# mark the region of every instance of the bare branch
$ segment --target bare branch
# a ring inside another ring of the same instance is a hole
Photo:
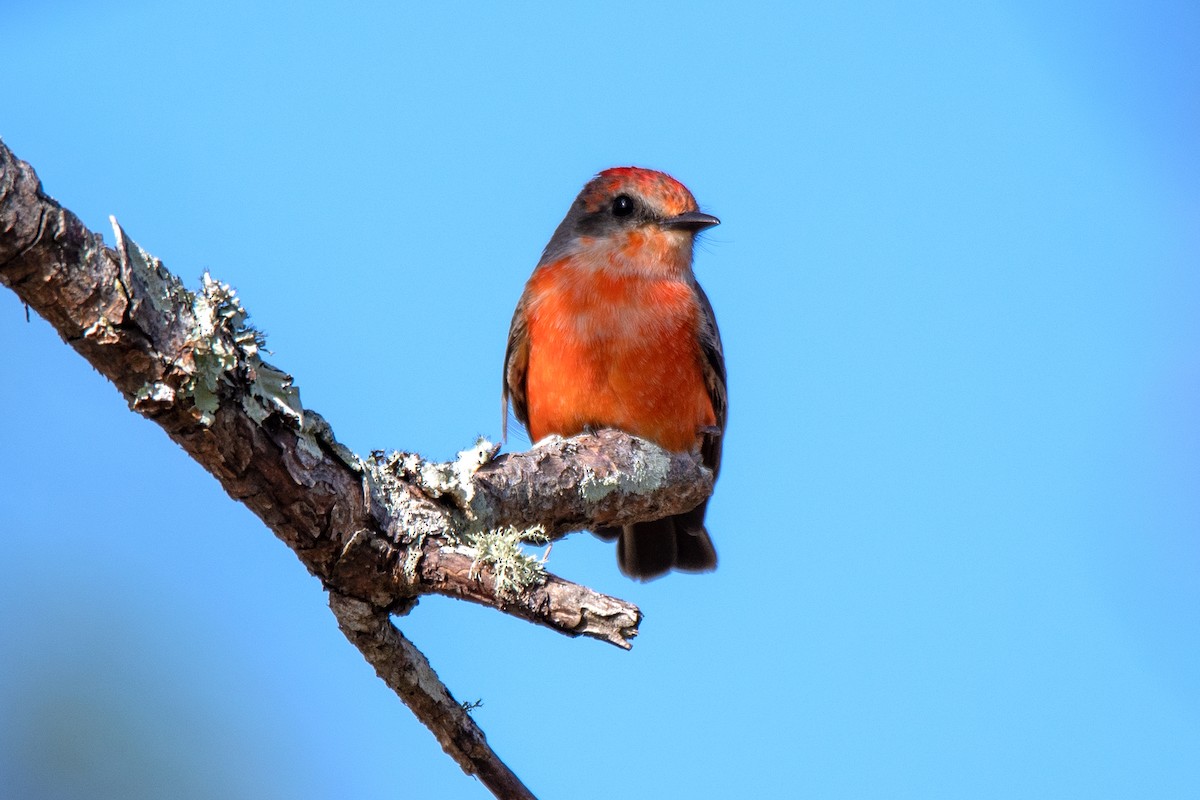
[[[499,598],[503,611],[573,636],[583,635],[604,640],[628,650],[632,647],[631,639],[636,636],[641,615],[637,607],[624,601],[597,593],[588,588],[547,574],[543,582],[518,593]],[[421,584],[430,591],[487,605],[496,605],[496,593],[490,589],[495,583],[494,570],[476,565],[472,555],[448,548],[440,548],[435,551],[427,551],[421,562]]]
[[[335,592],[330,592],[330,606],[344,635],[357,647],[385,683],[393,689],[434,734],[445,751],[469,774],[475,774],[496,797],[520,800],[535,797],[495,754],[486,743],[486,738],[464,707],[451,696],[421,652],[395,628],[386,613],[371,605]]]
[[[617,430],[608,429],[568,439],[553,436],[526,452],[502,455],[492,460],[484,447],[475,472],[469,461],[477,452],[464,450],[459,462],[435,466],[414,457],[400,460],[398,473],[434,495],[449,495],[471,523],[485,528],[542,526],[552,539],[594,524],[613,526],[685,512],[694,508],[712,493],[713,476],[693,454],[668,452],[646,441]],[[456,478],[465,471],[470,479]]]

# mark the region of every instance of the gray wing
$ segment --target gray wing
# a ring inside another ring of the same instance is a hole
[[[521,425],[528,426],[528,408],[526,390],[526,379],[529,351],[529,339],[526,312],[527,299],[523,294],[513,314],[505,355],[502,396],[503,434],[506,440],[507,432],[508,408],[511,401],[514,414]]]
[[[722,345],[713,309],[703,289],[696,283],[694,287],[701,307],[702,317],[699,335],[703,359],[702,365],[706,387],[713,407],[719,433],[705,434],[701,447],[703,461],[714,473],[714,477],[719,474],[723,436],[727,422],[727,384],[725,362]]]

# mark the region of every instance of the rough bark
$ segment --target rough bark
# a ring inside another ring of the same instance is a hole
[[[404,453],[361,459],[338,443],[321,415],[303,408],[289,376],[260,359],[261,336],[246,324],[246,314],[231,289],[206,277],[200,292],[190,291],[114,224],[114,249],[43,192],[35,173],[0,142],[0,279],[122,392],[132,409],[157,422],[175,442],[219,480],[230,496],[248,506],[326,586],[340,628],[467,773],[477,775],[497,797],[532,797],[489,747],[482,733],[436,677],[423,655],[391,624],[389,613],[406,613],[421,594],[438,593],[488,605],[571,636],[586,635],[629,649],[642,615],[635,606],[549,574],[516,547],[519,540],[544,541],[584,527],[620,524],[688,511],[710,493],[713,479],[695,454],[668,454],[654,445],[613,430],[546,443],[525,453],[495,457],[496,447],[483,441],[451,463],[435,463]]]
[[[469,774],[475,774],[497,797],[515,800],[531,799],[535,797],[490,749],[483,734],[462,704],[456,702],[441,682],[425,657],[391,622],[388,615],[372,605],[331,591],[330,604],[342,632],[362,653],[378,674],[431,730],[445,751]]]

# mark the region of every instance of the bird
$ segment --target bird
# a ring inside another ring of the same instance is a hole
[[[699,451],[704,465],[718,475],[727,416],[726,370],[722,344],[712,306],[691,270],[696,234],[721,222],[716,216],[700,211],[691,191],[665,172],[639,167],[614,167],[601,172],[586,184],[551,237],[524,288],[513,315],[504,360],[502,400],[506,435],[509,404],[534,443],[552,434],[566,437],[610,427],[651,441],[671,452]],[[687,512],[621,527],[600,527],[592,532],[606,540],[616,539],[618,567],[626,577],[650,581],[671,571],[702,572],[716,569],[717,555],[704,523],[707,500]]]

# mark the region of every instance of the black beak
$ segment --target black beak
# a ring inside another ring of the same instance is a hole
[[[663,219],[659,224],[666,229],[687,230],[694,233],[719,224],[720,220],[715,216],[697,211],[691,211]]]

